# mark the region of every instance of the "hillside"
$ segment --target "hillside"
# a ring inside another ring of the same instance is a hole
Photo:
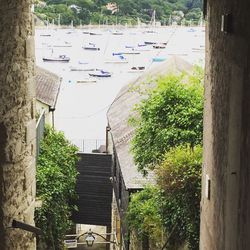
[[[179,23],[198,23],[201,15],[202,0],[136,0],[138,1],[130,0],[115,0],[111,2],[107,0],[47,0],[43,1],[37,1],[35,5],[35,11],[38,17],[44,20],[52,21],[54,19],[56,24],[60,15],[60,24],[67,25],[73,21],[74,25],[94,23],[94,24],[103,23],[113,24],[117,23],[126,24],[136,24],[138,19],[144,23],[149,23],[151,19],[152,15],[155,9],[156,21],[161,22],[161,24],[169,24],[170,20]]]

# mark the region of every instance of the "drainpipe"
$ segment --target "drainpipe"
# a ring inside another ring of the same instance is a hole
[[[108,134],[111,129],[109,126],[110,125],[106,126],[106,153],[108,153],[108,145],[109,141],[108,138]]]

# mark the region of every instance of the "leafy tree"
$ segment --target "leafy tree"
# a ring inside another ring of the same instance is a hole
[[[136,107],[137,115],[130,118],[130,122],[135,128],[135,133],[131,147],[135,162],[138,166],[138,169],[142,171],[146,171],[150,168],[152,168],[162,160],[165,152],[171,148],[182,144],[189,143],[191,147],[198,144],[201,144],[203,128],[202,124],[203,106],[203,95],[202,74],[202,70],[197,68],[193,75],[190,76],[186,74],[178,75],[170,75],[156,79],[156,86],[153,90],[149,90],[147,94],[147,98],[143,99]]]
[[[175,245],[180,242],[187,242],[190,249],[195,250],[199,249],[199,236],[200,214],[201,179],[202,161],[202,149],[200,145],[195,146],[192,150],[188,145],[182,145],[171,149],[164,155],[164,159],[157,169],[157,174],[158,184],[165,193],[164,222],[164,226],[167,232],[171,232],[175,228],[174,232],[171,238],[170,244]]]
[[[128,0],[117,0],[111,1],[118,5],[119,9],[118,13],[112,14],[111,12],[103,11],[103,9],[109,1],[107,0],[46,0],[47,6],[43,8],[41,7],[36,7],[35,10],[38,15],[42,18],[51,20],[57,18],[53,13],[60,13],[63,17],[65,14],[66,18],[62,18],[62,24],[69,24],[71,20],[74,20],[74,23],[79,23],[80,19],[84,23],[89,23],[90,21],[93,23],[99,23],[100,20],[97,20],[97,16],[103,16],[105,20],[109,17],[117,16],[122,17],[123,20],[127,19],[130,20],[132,19],[132,23],[136,23],[138,16],[142,22],[148,23],[150,20],[154,9],[156,12],[156,16],[157,20],[164,22],[167,17],[175,10],[179,11],[180,10],[187,14],[195,8],[199,8],[199,13],[202,5],[200,0],[140,0],[136,1]],[[86,11],[82,12],[80,16],[78,12],[74,12],[70,14],[70,5],[76,5],[83,9],[87,10],[93,15],[83,16]],[[56,5],[64,5],[65,9],[61,12],[53,11],[57,9]],[[53,9],[48,7],[53,6]]]
[[[141,240],[145,237],[150,237],[150,240],[157,243],[161,237],[163,226],[163,215],[162,210],[164,206],[164,199],[163,192],[157,186],[147,185],[143,190],[138,192],[131,195],[131,198],[126,215],[126,222],[130,230],[132,230],[136,233],[137,237]]]
[[[159,241],[162,237],[163,230],[169,240],[168,245],[169,249],[176,249],[184,243],[187,243],[189,249],[195,250],[199,249],[199,225],[200,211],[201,175],[202,153],[201,146],[195,146],[192,150],[186,144],[172,149],[164,155],[164,160],[156,169],[157,186],[147,186],[141,191],[132,195],[126,216],[129,229],[134,231],[141,240],[144,236],[148,236],[150,240],[158,249],[162,248],[163,243],[159,247]]]
[[[50,250],[62,249],[62,241],[65,234],[72,224],[70,220],[71,212],[75,209],[73,202],[76,197],[75,191],[75,187],[77,172],[76,168],[77,154],[77,148],[69,143],[65,138],[62,132],[57,132],[48,126],[45,131],[45,136],[41,144],[40,154],[38,159],[37,170],[37,196],[42,202],[42,206],[35,211],[35,221],[37,226],[45,233],[41,243],[47,245],[41,248]]]

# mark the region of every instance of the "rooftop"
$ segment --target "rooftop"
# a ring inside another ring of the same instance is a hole
[[[56,103],[60,88],[61,80],[59,76],[39,67],[36,67],[35,72],[36,93],[36,99],[39,101],[48,105],[52,108],[55,108]]]

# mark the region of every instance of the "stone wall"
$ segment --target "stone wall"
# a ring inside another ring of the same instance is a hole
[[[35,92],[33,77],[34,54],[33,39],[34,34],[32,17],[30,11],[31,0],[2,0],[0,4],[0,73],[0,160],[0,249],[19,250],[24,250],[35,249],[35,238],[33,234],[19,229],[14,229],[10,227],[13,219],[19,220],[30,224],[34,223],[33,219],[35,194],[35,118],[35,104],[34,100]]]
[[[208,13],[207,40],[205,92],[204,137],[204,158],[202,184],[201,221],[201,232],[200,249],[205,250],[232,250],[236,249],[245,250],[250,248],[250,173],[249,169],[250,135],[250,67],[249,63],[250,55],[250,30],[249,28],[250,20],[248,16],[250,5],[249,0],[208,0],[207,13]],[[228,29],[221,30],[222,15],[231,14]]]

